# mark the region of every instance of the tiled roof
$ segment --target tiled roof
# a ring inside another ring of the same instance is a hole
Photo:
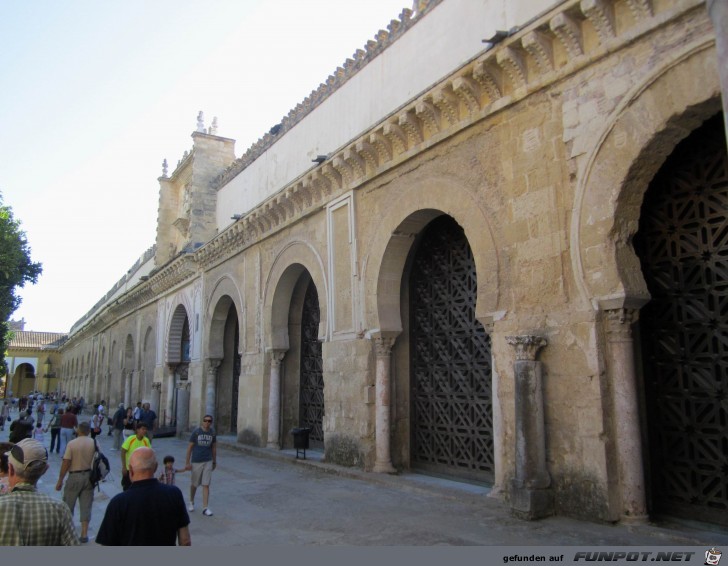
[[[61,346],[68,338],[68,334],[64,333],[24,331],[16,331],[13,338],[10,343],[8,349],[34,349],[38,350],[45,349],[55,349]]]

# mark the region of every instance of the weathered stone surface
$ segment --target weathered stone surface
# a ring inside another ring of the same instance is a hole
[[[182,338],[170,332],[177,308],[185,312],[189,337],[189,425],[197,424],[205,409],[208,359],[222,359],[214,403],[226,433],[235,431],[240,442],[262,447],[278,427],[282,447],[291,447],[290,429],[300,424],[301,321],[305,288],[314,284],[319,297],[324,447],[327,461],[373,470],[376,450],[376,364],[371,338],[381,332],[397,335],[389,361],[389,420],[390,463],[399,470],[409,469],[412,428],[409,271],[412,253],[424,228],[441,213],[449,215],[464,229],[477,271],[475,315],[492,337],[495,494],[508,498],[515,513],[531,518],[554,512],[602,521],[618,521],[627,477],[615,466],[621,449],[613,426],[620,417],[612,398],[615,366],[600,317],[607,304],[649,297],[630,241],[637,228],[643,194],[658,168],[678,142],[721,107],[712,28],[701,2],[669,0],[652,3],[655,13],[633,12],[626,0],[584,0],[579,4],[560,5],[473,60],[377,123],[230,225],[216,226],[216,189],[261,156],[279,138],[271,134],[233,164],[232,140],[198,132],[193,148],[170,178],[161,178],[157,244],[144,276],[119,289],[79,323],[63,348],[62,385],[69,394],[118,402],[126,395],[123,373],[133,369],[130,398],[148,399],[152,382],[161,383],[161,408],[170,398],[166,383]],[[535,333],[549,339],[542,354],[544,467],[552,481],[549,487],[513,486],[518,461],[514,352],[505,337]],[[271,397],[271,352],[281,352],[280,395]],[[286,132],[302,119],[315,119],[320,96],[292,114]],[[239,356],[240,373],[234,398],[233,360]],[[348,66],[320,91],[329,95]],[[437,6],[426,17],[438,18]]]

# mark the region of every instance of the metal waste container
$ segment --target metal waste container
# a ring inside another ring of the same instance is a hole
[[[294,445],[295,450],[296,448],[296,457],[298,460],[299,454],[299,450],[303,450],[303,459],[306,459],[306,451],[309,447],[309,435],[311,431],[311,428],[305,427],[296,427],[291,430],[291,434],[293,435]]]

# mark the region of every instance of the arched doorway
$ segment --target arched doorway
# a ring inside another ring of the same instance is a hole
[[[324,391],[322,345],[318,338],[320,315],[318,295],[314,282],[309,281],[304,298],[301,319],[301,341],[299,395],[299,426],[312,429],[309,436],[312,446],[317,447],[323,447],[324,439],[323,426],[324,406]]]
[[[411,433],[410,463],[413,468],[478,481],[493,482],[495,469],[493,439],[491,362],[490,339],[483,326],[475,317],[477,278],[472,251],[463,230],[450,216],[442,215],[430,222],[418,237],[412,252],[409,289],[410,383]]]
[[[10,389],[15,397],[21,397],[29,395],[35,388],[36,372],[34,366],[29,363],[21,363],[16,368]]]
[[[185,384],[188,379],[189,367],[191,359],[191,338],[188,315],[185,306],[181,304],[176,307],[171,319],[168,337],[167,350],[167,363],[170,368],[174,368],[174,372],[168,375],[165,391],[164,410],[159,419],[169,425],[186,427],[188,423],[177,423],[178,404],[185,407],[188,400],[184,396],[181,400],[177,398],[179,390],[177,386],[176,379]]]
[[[723,116],[719,114],[707,121],[676,147],[649,186],[641,210],[639,230],[635,238],[635,247],[651,297],[650,302],[639,312],[649,452],[650,498],[653,512],[728,525],[728,219],[728,162],[723,127]]]
[[[224,324],[222,338],[222,360],[218,369],[215,405],[215,417],[217,422],[216,427],[218,431],[233,434],[237,434],[239,382],[241,367],[241,357],[239,353],[240,334],[239,329],[239,321],[235,305],[229,297],[224,296],[216,310],[216,316],[219,309],[224,317]]]

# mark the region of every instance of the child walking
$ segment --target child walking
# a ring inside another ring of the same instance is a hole
[[[41,442],[42,444],[44,441],[44,432],[42,424],[42,422],[37,422],[36,424],[36,428],[33,430],[32,437],[33,438]]]
[[[174,464],[175,460],[173,456],[168,455],[163,458],[164,467],[158,479],[162,483],[168,485],[175,485],[175,479],[176,473],[181,473],[185,471],[185,468],[179,469],[175,469]]]

